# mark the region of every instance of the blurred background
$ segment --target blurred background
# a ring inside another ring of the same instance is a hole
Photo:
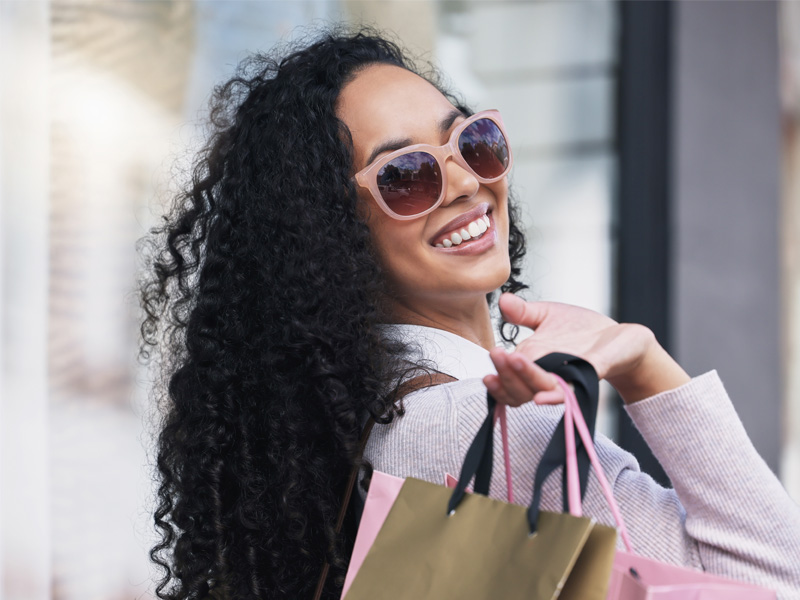
[[[404,0],[180,1],[0,1],[0,557],[0,599],[113,600],[153,597],[147,551],[152,544],[149,375],[137,361],[136,241],[153,225],[201,138],[203,110],[213,85],[229,77],[243,56],[305,33],[306,27],[334,21],[365,22],[390,30],[413,52],[441,68],[474,109],[501,109],[517,158],[512,178],[529,233],[528,298],[573,302],[649,326],[692,375],[718,369],[757,448],[797,501],[800,495],[800,2]],[[602,429],[638,455],[643,467],[668,484],[607,387],[603,394]]]

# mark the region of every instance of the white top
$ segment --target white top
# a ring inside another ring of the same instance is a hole
[[[597,453],[622,511],[635,552],[664,561],[689,566],[775,589],[782,600],[800,599],[800,508],[791,499],[751,443],[716,372],[711,371],[678,388],[627,406],[627,411],[670,478],[675,489],[664,489],[640,470],[635,458],[599,433],[595,439]],[[411,360],[425,359],[458,381],[419,390],[404,397],[405,415],[386,425],[374,425],[364,454],[375,469],[400,477],[412,476],[442,485],[446,473],[458,473],[468,447],[486,415],[486,390],[480,378],[492,367],[486,350],[455,335],[425,327],[402,325],[387,330],[417,344]],[[530,502],[535,468],[563,412],[560,406],[538,406],[532,402],[507,411],[511,461],[516,502],[526,505]],[[613,519],[594,474],[590,474],[583,506],[586,515],[613,526]],[[562,511],[560,473],[551,474],[543,488],[542,509]],[[505,495],[505,475],[498,443],[490,495],[501,500]]]
[[[385,333],[410,345],[411,351],[407,358],[410,362],[419,363],[421,359],[433,362],[436,370],[459,380],[474,378],[482,379],[485,375],[498,373],[486,349],[453,333],[431,327],[407,324],[394,324],[381,327]]]

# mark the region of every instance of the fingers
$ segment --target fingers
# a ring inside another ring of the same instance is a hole
[[[559,388],[554,390],[544,391],[536,393],[533,397],[533,401],[537,404],[543,405],[554,404],[560,404],[564,402],[564,392]]]
[[[483,381],[489,391],[498,402],[512,406],[519,406],[534,399],[538,403],[555,403],[563,401],[563,394],[549,373],[520,354],[508,353],[501,348],[495,348],[489,353],[499,374],[486,376]]]
[[[519,297],[509,293],[503,293],[499,300],[499,306],[505,319],[509,322],[534,329],[547,317],[547,311],[545,303],[527,302]]]

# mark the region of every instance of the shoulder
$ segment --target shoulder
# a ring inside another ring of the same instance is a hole
[[[415,477],[443,484],[445,472],[458,473],[461,458],[459,440],[465,417],[468,422],[474,421],[479,424],[486,416],[486,389],[480,379],[466,379],[420,389],[405,396],[401,402],[405,413],[386,425],[376,424],[372,430],[363,455],[375,469],[400,477]]]

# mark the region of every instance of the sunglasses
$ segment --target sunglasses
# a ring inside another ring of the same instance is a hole
[[[460,166],[473,174],[480,183],[486,184],[495,182],[506,176],[512,165],[511,151],[500,115],[497,110],[487,110],[472,115],[454,129],[447,143],[439,147],[426,144],[414,144],[393,152],[377,160],[354,175],[358,185],[369,190],[382,210],[391,217],[400,220],[408,220],[422,217],[435,209],[443,202],[447,187],[446,160],[451,157]]]

